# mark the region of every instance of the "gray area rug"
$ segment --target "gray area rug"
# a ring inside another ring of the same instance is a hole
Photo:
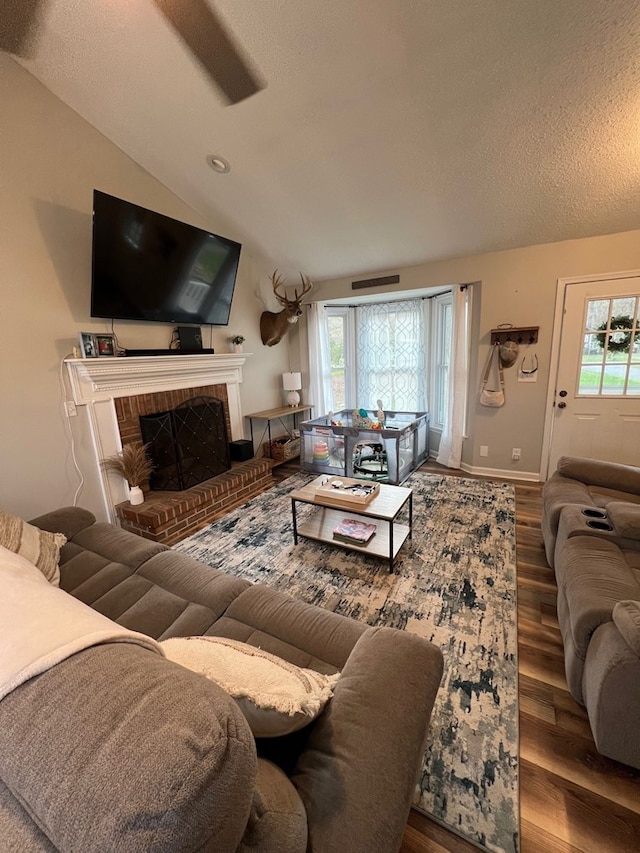
[[[415,633],[437,644],[444,654],[445,670],[432,718],[430,742],[416,791],[415,807],[481,847],[494,851],[513,853],[519,848],[517,649],[515,548],[515,493],[511,484],[458,478],[417,472],[404,484],[414,489],[414,536],[404,544],[396,560],[395,573],[389,575],[387,561],[304,539],[293,546],[290,491],[314,478],[297,474],[173,547],[225,572],[274,587],[306,601],[374,625],[392,626]],[[298,503],[299,521],[313,508]]]

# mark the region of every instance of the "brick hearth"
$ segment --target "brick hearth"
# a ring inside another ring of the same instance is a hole
[[[146,493],[144,504],[133,506],[126,502],[116,505],[116,511],[123,528],[149,539],[168,545],[173,544],[202,528],[227,511],[253,497],[273,485],[272,460],[261,458],[234,464],[230,470],[185,491],[154,491]]]
[[[146,498],[143,504],[133,506],[126,502],[117,504],[115,510],[123,528],[149,539],[168,545],[173,544],[202,528],[214,519],[273,485],[272,460],[261,458],[233,464],[230,470],[184,491],[150,491],[147,483],[141,483]],[[115,400],[115,411],[122,443],[142,441],[139,416],[170,410],[194,397],[201,396],[214,397],[223,401],[229,436],[230,431],[227,390],[226,385],[210,385],[122,397]]]

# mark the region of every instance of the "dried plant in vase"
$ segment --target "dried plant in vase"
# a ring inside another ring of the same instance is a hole
[[[124,445],[121,453],[105,458],[102,463],[104,468],[118,473],[128,482],[130,489],[130,503],[137,504],[144,502],[144,496],[140,487],[140,483],[148,479],[152,472],[154,467],[146,452],[148,446],[140,443],[130,443]]]

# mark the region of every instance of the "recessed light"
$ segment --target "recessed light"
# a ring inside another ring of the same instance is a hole
[[[231,167],[228,161],[220,155],[214,154],[210,155],[207,155],[206,160],[207,164],[215,171],[221,173],[228,173]]]

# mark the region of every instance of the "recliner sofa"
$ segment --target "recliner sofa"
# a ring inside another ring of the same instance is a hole
[[[586,708],[596,746],[600,753],[640,769],[640,468],[577,457],[561,457],[557,470],[544,485],[542,527],[547,560],[554,569],[558,586],[557,610],[563,641],[567,682],[572,696]]]
[[[552,568],[555,561],[555,551],[562,510],[570,504],[592,512],[591,518],[596,525],[598,520],[602,521],[608,506],[613,503],[630,503],[640,506],[640,468],[581,457],[562,456],[558,461],[556,470],[545,483],[542,491],[543,501],[542,528],[547,561]],[[637,537],[618,535],[629,540],[625,543],[629,548],[639,547]],[[602,532],[602,527],[585,527],[585,533],[597,535]]]
[[[442,673],[442,655],[435,646],[410,633],[388,628],[375,628],[301,602],[268,588],[228,576],[164,547],[102,522],[83,509],[65,508],[31,521],[41,529],[64,533],[68,540],[60,554],[61,589],[120,624],[158,639],[192,635],[226,637],[252,644],[298,665],[326,673],[341,672],[331,700],[316,721],[292,735],[255,741],[235,702],[211,681],[137,645],[109,642],[80,651],[18,687],[0,702],[0,836],[7,849],[26,851],[194,851],[284,853],[393,853],[399,849],[426,741],[431,711]]]

